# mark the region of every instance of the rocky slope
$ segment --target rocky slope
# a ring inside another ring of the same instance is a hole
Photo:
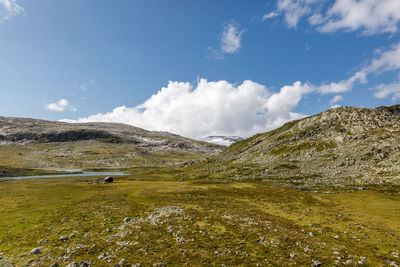
[[[245,179],[276,180],[282,183],[302,187],[309,187],[322,185],[343,186],[354,185],[358,186],[370,184],[400,184],[400,105],[388,107],[379,107],[374,109],[345,107],[335,108],[316,115],[288,123],[273,131],[257,135],[245,140],[235,143],[222,152],[218,159],[219,168],[229,177],[235,179]]]
[[[75,124],[60,122],[53,122],[33,119],[13,118],[0,117],[0,165],[15,167],[57,167],[61,166],[94,167],[126,167],[145,164],[170,162],[190,160],[217,154],[223,150],[224,146],[194,140],[163,132],[153,132],[127,125],[114,123],[91,123]]]

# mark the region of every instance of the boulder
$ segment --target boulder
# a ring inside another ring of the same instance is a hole
[[[41,254],[42,253],[40,249],[41,248],[35,248],[30,251],[30,255],[34,255]]]
[[[103,181],[105,183],[111,183],[115,180],[111,177],[105,177]]]

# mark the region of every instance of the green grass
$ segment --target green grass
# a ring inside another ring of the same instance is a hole
[[[274,186],[267,183],[209,183],[204,180],[189,179],[195,168],[190,167],[183,169],[175,168],[135,168],[128,170],[136,175],[118,179],[112,184],[96,184],[97,177],[45,179],[30,179],[0,183],[0,252],[19,266],[31,261],[46,266],[54,262],[64,265],[72,261],[90,260],[97,266],[111,266],[124,258],[128,264],[140,263],[145,266],[166,262],[172,265],[220,265],[237,266],[274,265],[285,266],[293,264],[309,266],[313,260],[318,260],[325,265],[339,265],[351,258],[353,266],[362,257],[366,257],[370,266],[384,265],[386,260],[399,261],[392,253],[400,250],[400,188],[376,188],[350,193],[321,194]],[[145,220],[155,209],[174,205],[184,209],[183,214],[172,214],[167,218],[163,216],[157,224],[153,225]],[[33,256],[28,253],[42,239],[49,240],[41,245],[43,254]],[[136,223],[129,224],[120,230],[124,217],[139,218]],[[99,255],[113,250],[111,261],[98,259]],[[75,231],[75,236],[65,242],[57,240],[63,235],[68,236]],[[177,238],[184,238],[185,242],[177,242]],[[176,181],[184,176],[185,182]],[[297,253],[292,259],[289,253]],[[87,232],[93,235],[85,238]]]

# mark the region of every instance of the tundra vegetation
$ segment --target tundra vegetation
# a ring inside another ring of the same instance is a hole
[[[54,173],[56,169],[123,170],[129,175],[114,178],[112,183],[99,183],[99,176],[32,179],[0,179],[0,266],[166,266],[170,265],[283,266],[293,265],[304,266],[398,266],[400,262],[400,188],[398,175],[400,112],[398,106],[372,109],[340,108],[287,124],[278,129],[236,143],[227,148],[188,139],[166,133],[154,133],[123,125],[95,124],[71,125],[23,119],[2,118],[0,126],[0,175],[5,177],[21,175]]]

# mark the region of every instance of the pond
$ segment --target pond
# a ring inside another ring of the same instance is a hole
[[[26,176],[3,177],[0,177],[0,179],[23,179],[42,178],[47,178],[68,177],[75,177],[96,176],[120,176],[129,175],[124,172],[120,171],[83,171],[79,169],[76,169],[72,170],[60,170],[60,174],[46,175]]]

